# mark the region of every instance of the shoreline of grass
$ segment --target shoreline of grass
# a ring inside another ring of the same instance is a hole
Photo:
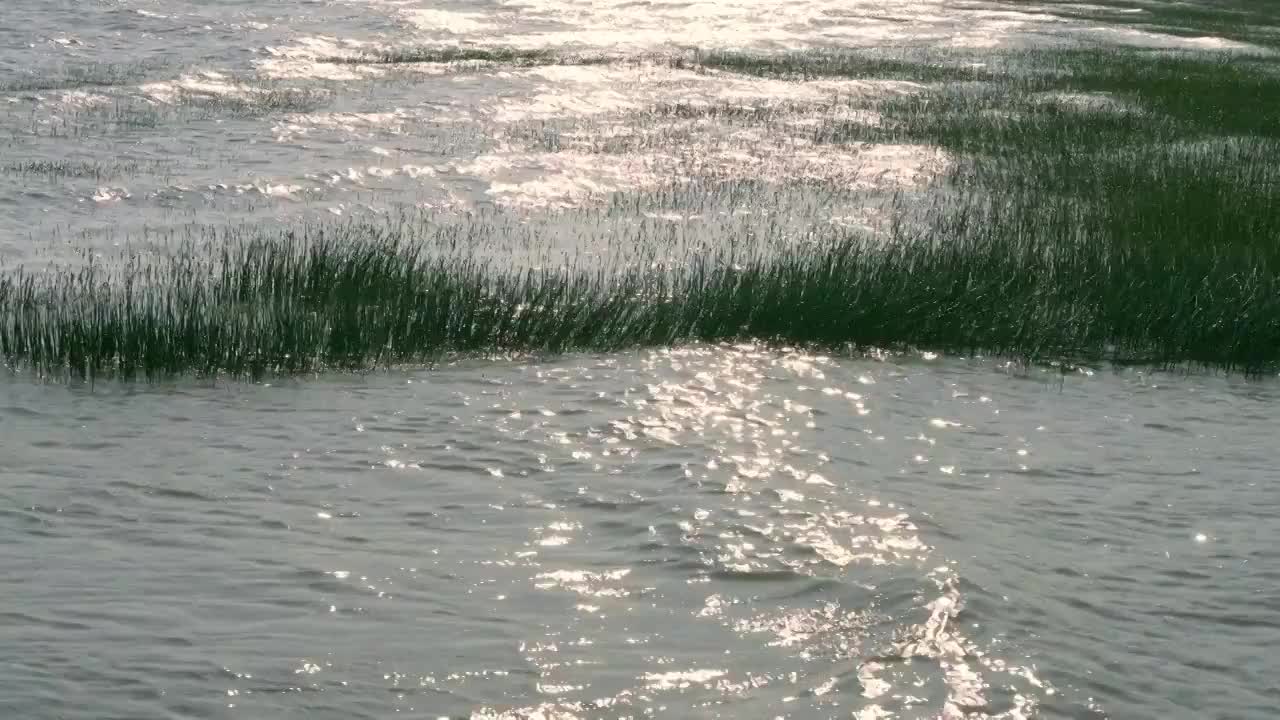
[[[911,348],[967,354],[978,352],[1033,361],[1065,360],[1165,366],[1191,364],[1257,375],[1280,365],[1280,256],[1229,243],[1199,245],[1139,238],[1118,242],[1111,221],[1071,205],[1017,209],[1002,201],[943,205],[919,228],[895,227],[885,239],[834,229],[808,242],[761,251],[745,245],[663,259],[589,266],[574,259],[533,269],[459,249],[443,252],[370,226],[259,236],[221,247],[187,245],[151,260],[34,272],[21,269],[0,278],[0,355],[12,369],[50,376],[160,379],[183,374],[251,377],[431,362],[446,355],[549,354],[682,344],[750,341],[828,349]]]

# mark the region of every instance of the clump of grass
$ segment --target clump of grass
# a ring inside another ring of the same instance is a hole
[[[1143,142],[1170,142],[1193,134],[1182,132],[1170,119],[1105,95],[1067,95],[1026,91],[995,85],[976,84],[947,86],[925,92],[884,99],[873,106],[879,122],[871,123],[837,117],[823,118],[806,137],[816,143],[900,142],[929,143],[959,152],[1033,156],[1062,149],[1078,152],[1093,152]]]
[[[136,82],[146,76],[153,68],[146,64],[91,63],[82,65],[67,65],[24,72],[16,75],[0,79],[0,92],[33,92],[90,87],[104,87],[124,85]]]
[[[1109,134],[1160,140],[1174,134],[1182,137],[1210,133],[1280,137],[1280,61],[1273,58],[1242,57],[1236,54],[1179,52],[1106,46],[1004,51],[980,54],[969,51],[914,51],[886,57],[882,51],[842,50],[812,50],[778,53],[747,51],[698,52],[677,62],[747,74],[800,80],[826,78],[899,79],[935,84],[928,92],[887,97],[884,113],[935,118],[935,126],[964,125],[964,118],[1004,111],[1004,115],[1039,110],[1042,117],[1055,109],[1042,101],[1049,95],[1089,94],[1114,99],[1118,105],[1131,107],[1136,113],[1098,113],[1094,124],[1119,123],[1115,128],[1098,128]],[[1088,133],[1094,130],[1069,119],[1058,124],[1071,124]],[[1031,138],[1041,129],[1028,127],[1026,135]],[[1051,144],[1055,138],[1045,137],[1041,144]]]
[[[1186,2],[1163,3],[1126,0],[1097,0],[1086,4],[1071,0],[1044,0],[1037,4],[1037,10],[1072,20],[1085,20],[1107,26],[1180,36],[1201,37],[1208,35],[1274,49],[1280,48],[1280,5],[1252,0],[1214,0],[1200,3]],[[1015,0],[1000,0],[1008,4],[1022,6]]]
[[[169,164],[158,161],[129,161],[105,163],[96,161],[44,160],[7,163],[0,167],[0,171],[21,176],[41,176],[54,180],[81,178],[100,180],[128,175],[147,174],[163,174],[169,171]]]
[[[1062,150],[1018,157],[981,157],[968,164],[968,178],[978,186],[997,186],[1050,198],[1066,198],[1090,210],[1094,217],[1104,218],[1109,235],[1122,239],[1152,236],[1176,241],[1188,247],[1227,244],[1261,248],[1266,255],[1280,240],[1280,141],[1234,137],[1175,142],[1161,145],[1138,144],[1114,148],[1105,153]]]
[[[133,96],[117,96],[105,102],[69,109],[51,116],[33,114],[28,121],[28,132],[35,135],[62,136],[76,136],[110,131],[155,129],[176,122],[234,119],[249,120],[284,113],[306,113],[322,108],[333,99],[333,93],[323,88],[266,87],[243,87],[238,92],[218,93],[199,92],[178,88],[163,100]]]
[[[385,65],[427,63],[451,64],[474,63],[487,63],[529,67],[551,65],[579,65],[602,64],[614,61],[616,57],[600,53],[567,53],[552,49],[534,48],[456,46],[411,46],[394,48],[348,56],[337,56],[322,58],[322,62],[341,64],[368,64]]]
[[[318,88],[267,87],[263,88],[252,88],[240,93],[220,94],[199,93],[186,90],[180,91],[170,105],[193,113],[197,117],[219,117],[252,118],[281,113],[305,113],[317,110],[333,99],[333,92]]]
[[[922,82],[946,82],[990,80],[993,73],[981,65],[965,61],[967,56],[917,51],[887,53],[837,49],[821,49],[781,52],[770,52],[743,50],[715,49],[694,51],[691,55],[673,57],[669,63],[676,69],[711,69],[755,76],[800,80],[835,78],[848,79],[889,79]]]
[[[718,249],[665,257],[641,253],[623,262],[594,263],[572,256],[561,263],[525,267],[464,247],[405,242],[393,226],[314,227],[300,235],[264,235],[223,246],[184,246],[175,253],[108,268],[98,264],[40,274],[24,270],[0,280],[0,352],[11,365],[42,373],[153,378],[182,373],[248,375],[425,362],[452,353],[553,353],[681,343],[753,340],[823,347],[918,347],[964,352],[980,350],[1037,360],[1066,358],[1161,364],[1195,363],[1259,372],[1280,363],[1280,243],[1213,241],[1222,232],[1274,233],[1280,221],[1255,218],[1251,224],[1207,222],[1189,228],[1131,221],[1131,204],[1104,211],[1067,197],[1047,199],[1016,187],[1001,196],[949,197],[935,206],[924,224],[896,224],[883,239],[834,229],[812,234],[805,242],[722,245]]]
[[[1280,116],[1280,64],[1273,59],[1245,58],[1227,53],[1190,53],[1097,48],[1084,50],[1026,54],[1022,72],[1029,90],[1095,93],[1107,93],[1126,99],[1174,122],[1187,134],[1204,133],[1246,134],[1261,137],[1280,137],[1276,121]]]

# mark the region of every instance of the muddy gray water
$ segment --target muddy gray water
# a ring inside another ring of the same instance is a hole
[[[2,718],[861,718],[1269,718],[1280,703],[1279,493],[1271,444],[1280,425],[1275,381],[1133,372],[1060,373],[957,358],[834,359],[761,347],[689,347],[530,362],[476,360],[434,369],[311,377],[260,384],[182,380],[154,386],[40,384],[19,376],[0,379],[0,713]],[[811,183],[772,194],[770,212],[807,222],[863,222],[868,205],[841,207],[804,189],[817,179],[886,195],[909,192],[950,160],[935,147],[892,145],[817,150],[750,132],[638,115],[657,102],[764,104],[913,91],[894,81],[783,82],[673,69],[651,58],[691,45],[767,49],[824,45],[994,47],[1088,39],[1180,47],[1235,47],[1225,40],[1116,31],[1007,5],[858,2],[609,3],[562,0],[492,3],[115,0],[95,3],[6,0],[0,15],[0,247],[6,265],[43,262],[142,238],[209,237],[230,227],[344,220],[411,206],[427,212],[488,211],[573,225],[564,235],[589,246],[599,226],[554,214],[620,192],[656,190],[675,177]],[[417,66],[397,69],[320,61],[382,48],[443,43],[620,52],[627,61],[588,67]],[[673,222],[713,239],[724,206],[742,198],[689,194],[685,207],[632,206],[645,223]],[[637,143],[635,152],[603,154],[586,149],[622,132],[668,133],[672,144]],[[568,146],[552,152],[537,137],[559,122]]]
[[[229,717],[766,717],[1268,717],[1276,702],[1277,573],[1275,464],[1267,448],[1276,426],[1274,387],[1199,377],[1011,372],[992,362],[851,360],[742,348],[688,348],[537,363],[479,362],[429,370],[248,385],[72,389],[7,382],[3,389],[3,638],[6,654],[0,699],[8,718]]]

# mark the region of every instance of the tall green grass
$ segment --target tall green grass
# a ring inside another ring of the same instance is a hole
[[[287,234],[252,228],[211,242],[181,243],[162,253],[0,275],[0,356],[13,368],[52,376],[154,378],[186,373],[248,376],[427,362],[451,354],[559,353],[681,343],[753,340],[828,348],[922,348],[1048,359],[1208,365],[1257,374],[1280,368],[1280,64],[1271,58],[1088,47],[992,52],[814,50],[785,53],[690,50],[660,60],[675,68],[791,79],[876,78],[917,82],[897,94],[834,96],[827,101],[682,102],[678,97],[621,118],[602,136],[595,120],[530,123],[506,128],[504,138],[544,152],[700,152],[776,141],[778,148],[908,142],[942,147],[954,164],[927,189],[898,194],[886,208],[887,189],[857,197],[834,182],[795,180],[779,186],[702,176],[652,192],[614,194],[596,211],[495,224],[480,215],[418,229],[401,223],[312,225]],[[543,50],[412,47],[332,61],[545,64],[609,61]],[[248,116],[279,110],[304,111],[322,98],[284,88],[246,99],[191,97],[174,104],[182,110]],[[850,208],[885,219],[878,229],[853,231],[829,223]],[[4,167],[7,172],[95,173],[95,167],[29,164]],[[740,215],[764,219],[733,225],[705,221]],[[91,111],[136,120],[131,107]],[[636,219],[629,232],[615,233],[619,217]]]
[[[590,263],[579,257],[535,268],[459,247],[403,242],[392,226],[354,225],[251,238],[223,246],[183,246],[173,253],[117,265],[10,274],[0,284],[0,352],[11,366],[49,375],[155,377],[187,373],[253,376],[431,361],[446,354],[561,353],[692,342],[754,340],[828,348],[917,347],[960,352],[982,351],[1036,360],[1063,358],[1166,364],[1194,363],[1260,373],[1276,367],[1280,351],[1280,243],[1195,242],[1195,233],[1174,227],[1126,225],[1127,205],[1107,213],[1064,197],[1057,202],[1016,190],[1002,195],[939,200],[923,224],[894,223],[881,238],[831,229],[795,243],[727,244],[719,249],[666,256],[641,252],[624,261]]]

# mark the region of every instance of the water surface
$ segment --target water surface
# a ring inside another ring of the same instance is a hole
[[[473,359],[435,367],[247,382],[185,378],[154,385],[44,383],[24,376],[0,378],[0,646],[0,716],[19,718],[838,718],[1268,718],[1279,704],[1280,566],[1272,530],[1280,518],[1272,440],[1280,423],[1274,379],[1010,366],[1000,361],[919,355],[866,358],[749,346],[685,347],[544,359]],[[770,50],[824,46],[1017,47],[1094,41],[1250,51],[1238,41],[1127,29],[1009,4],[796,2],[638,3],[559,1],[477,3],[124,0],[91,3],[8,0],[0,39],[0,252],[7,265],[73,258],[79,249],[222,235],[228,228],[342,221],[409,209],[567,228],[551,237],[589,245],[601,226],[577,213],[618,193],[661,193],[672,178],[773,183],[770,211],[692,192],[634,218],[729,242],[746,222],[864,222],[877,197],[913,192],[952,160],[938,148],[908,144],[814,149],[758,130],[642,115],[659,103],[826,106],[832,98],[914,92],[912,84],[889,79],[790,82],[676,68],[661,60],[696,46]],[[381,49],[444,44],[617,54],[618,61],[591,65],[417,64],[407,67],[327,62]],[[809,190],[814,182],[859,190],[855,205]],[[548,148],[548,127],[567,147]]]

